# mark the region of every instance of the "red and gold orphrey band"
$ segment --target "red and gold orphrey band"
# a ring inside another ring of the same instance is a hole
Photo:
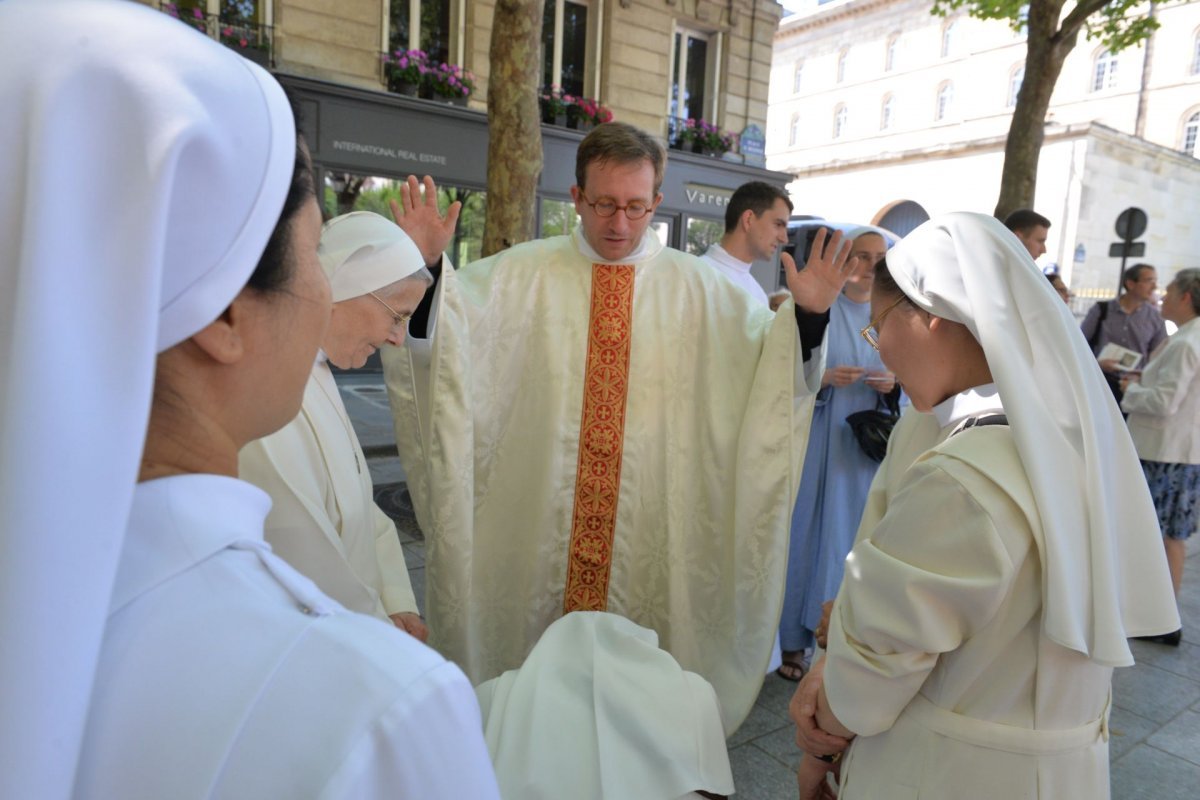
[[[564,613],[579,610],[601,611],[606,609],[618,501],[628,386],[628,372],[632,333],[632,305],[635,269],[629,265],[593,264],[588,348],[584,379],[584,391],[573,521],[568,556],[568,568],[564,598]]]

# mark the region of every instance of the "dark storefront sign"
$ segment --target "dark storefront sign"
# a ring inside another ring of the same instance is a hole
[[[279,81],[298,98],[303,116],[301,126],[310,145],[314,164],[318,169],[401,179],[411,174],[432,176],[436,182],[485,189],[488,134],[485,114],[480,111],[305,78],[279,74]],[[662,189],[664,200],[655,219],[670,223],[672,245],[684,246],[690,219],[721,222],[730,195],[741,184],[755,179],[783,186],[792,179],[789,175],[711,157],[671,150]],[[570,188],[575,182],[575,152],[584,134],[572,130],[547,126],[542,127],[544,160],[538,196],[559,201],[570,199]]]

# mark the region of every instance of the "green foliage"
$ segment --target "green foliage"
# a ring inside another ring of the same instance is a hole
[[[1112,53],[1137,45],[1159,27],[1157,20],[1147,15],[1145,3],[1140,0],[1083,0],[1063,14],[1064,0],[1032,0],[1028,3],[1021,0],[934,0],[932,14],[944,17],[962,8],[969,16],[985,20],[1007,20],[1014,31],[1024,32],[1030,8],[1035,7],[1049,11],[1057,9],[1060,23],[1054,34],[1071,35],[1075,31],[1064,29],[1064,21],[1077,21],[1076,10],[1087,12],[1087,16],[1080,22],[1089,40],[1100,40]]]
[[[1144,4],[1136,3],[1131,0],[1122,0],[1106,4],[1096,13],[1088,18],[1086,24],[1088,40],[1101,40],[1112,53],[1137,45],[1160,26],[1156,18],[1143,15],[1139,17],[1126,17],[1130,9]]]

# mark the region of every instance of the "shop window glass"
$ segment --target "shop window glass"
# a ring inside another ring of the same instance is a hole
[[[567,234],[571,232],[577,224],[579,219],[573,202],[553,199],[541,199],[541,227],[540,238]]]
[[[349,173],[327,173],[324,194],[326,216],[334,216],[355,211],[370,211],[392,219],[389,200],[401,201],[401,180],[375,176],[366,176]],[[455,200],[464,203],[455,233],[447,252],[455,265],[464,265],[481,257],[484,219],[486,211],[486,192],[482,190],[438,184],[438,207],[444,213]]]
[[[718,243],[724,234],[724,221],[696,218],[688,218],[686,226],[686,234],[685,251],[698,256],[706,252],[710,245]]]

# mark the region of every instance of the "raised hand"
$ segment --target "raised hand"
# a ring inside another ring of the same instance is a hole
[[[855,270],[857,262],[849,260],[851,241],[843,241],[842,231],[834,231],[826,246],[827,230],[821,227],[815,235],[810,256],[803,270],[797,269],[794,259],[786,252],[781,254],[781,261],[784,266],[787,284],[797,306],[812,313],[821,313],[829,309],[841,291],[846,281]]]
[[[436,186],[431,176],[425,176],[421,183],[411,174],[401,186],[401,202],[397,203],[394,199],[389,201],[395,223],[409,235],[420,251],[427,265],[436,264],[452,240],[462,205],[458,200],[452,203],[444,216],[438,211]],[[422,182],[424,187],[424,198],[421,193]]]

